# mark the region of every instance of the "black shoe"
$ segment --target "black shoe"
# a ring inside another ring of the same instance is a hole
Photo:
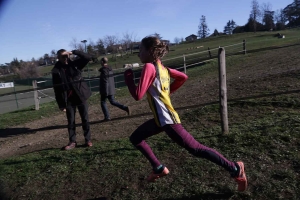
[[[108,118],[106,118],[101,121],[105,122],[110,121],[112,119]]]

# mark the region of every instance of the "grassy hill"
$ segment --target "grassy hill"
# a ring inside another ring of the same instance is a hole
[[[209,55],[207,51],[209,47],[211,50],[212,56],[217,56],[217,50],[218,46],[225,47],[228,54],[237,53],[243,50],[243,40],[246,40],[246,50],[249,51],[262,48],[271,47],[275,45],[278,46],[300,42],[300,28],[282,31],[279,32],[287,37],[284,39],[279,39],[275,36],[278,32],[268,32],[246,33],[242,33],[231,35],[226,35],[206,38],[197,40],[193,42],[185,42],[178,45],[170,46],[170,51],[163,59],[165,65],[170,66],[178,67],[178,62],[183,67],[183,55],[186,55],[186,62],[195,62],[209,59]],[[138,51],[133,54],[129,54],[122,57],[118,57],[116,61],[112,58],[114,56],[110,55],[106,56],[110,59],[110,64],[114,69],[118,69],[122,68],[124,64],[129,63],[140,63],[139,59],[137,55]],[[88,67],[94,71],[90,73],[90,76],[97,76],[100,65],[98,64],[93,64]],[[234,44],[238,45],[232,46]],[[177,57],[180,58],[173,59]]]
[[[275,46],[281,46],[300,42],[300,28],[287,30],[280,31],[281,34],[285,35],[286,39],[279,39],[273,36],[278,32],[268,32],[246,33],[242,33],[231,35],[225,35],[200,39],[193,42],[185,42],[178,45],[170,46],[170,52],[164,57],[163,61],[166,66],[175,68],[182,67],[184,63],[183,59],[183,55],[185,55],[186,64],[192,64],[210,59],[209,53],[207,51],[209,47],[211,51],[211,56],[215,58],[217,55],[217,49],[219,46],[226,47],[226,55],[242,53],[243,47],[242,41],[246,39],[246,51],[252,51],[264,48],[271,48]],[[122,72],[123,64],[140,63],[137,52],[132,53],[134,54],[128,54],[121,57],[114,58],[113,55],[106,55],[109,59],[109,64],[118,72]],[[88,77],[95,77],[99,76],[98,69],[101,67],[99,63],[90,63],[85,69],[83,76]],[[53,66],[43,66],[39,68],[40,74],[49,74]],[[21,91],[28,88],[23,85],[17,84],[16,91]],[[14,80],[13,76],[9,77],[5,77],[2,81],[8,82]],[[0,94],[12,92],[12,89],[1,89]],[[51,78],[51,75],[47,75],[46,78]]]

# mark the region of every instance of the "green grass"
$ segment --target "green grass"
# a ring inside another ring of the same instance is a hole
[[[0,115],[0,129],[3,129],[33,121],[43,118],[48,117],[52,117],[56,115],[56,114],[60,112],[57,105],[56,101],[55,101],[48,103],[40,104],[40,109],[36,111],[34,106],[33,106],[23,109],[18,110],[13,112],[5,113]],[[88,101],[90,105],[94,105],[99,103],[99,93],[95,92],[89,99]],[[126,96],[130,95],[129,94],[128,89],[124,87],[123,88],[119,88],[117,93],[116,96],[118,98]]]
[[[94,144],[93,148],[77,148],[68,152],[57,149],[50,149],[0,160],[0,197],[8,196],[12,199],[134,199],[190,200],[203,199],[298,199],[300,195],[299,189],[300,185],[300,151],[300,105],[299,94],[288,94],[228,103],[230,135],[221,135],[219,109],[218,105],[191,108],[182,112],[180,116],[183,124],[192,135],[203,144],[219,151],[231,160],[243,160],[246,166],[246,170],[249,182],[249,190],[243,193],[236,192],[236,185],[225,170],[203,159],[196,159],[171,141],[164,133],[148,139],[148,142],[163,163],[167,165],[171,174],[153,184],[146,183],[145,178],[149,173],[150,167],[148,162],[130,143],[127,137],[115,140],[101,141]],[[27,109],[17,112],[0,115],[1,129],[45,117],[55,116],[58,107],[53,103],[42,104],[40,111],[34,111]],[[254,59],[258,63],[262,62],[261,68],[265,67],[259,53],[233,56],[226,59],[228,76],[235,73],[243,63],[251,63]],[[214,60],[200,67],[188,69],[189,81],[198,80],[216,76],[217,70],[217,61]],[[126,88],[121,88],[117,93],[119,97],[126,97],[130,94]],[[99,104],[99,95],[93,95],[89,101],[90,104]],[[291,58],[286,54],[286,66]],[[288,51],[298,50],[300,47],[294,47]],[[273,85],[273,90],[281,89]],[[279,40],[274,41],[274,45],[278,44]],[[276,55],[270,52],[269,56]],[[242,92],[247,95],[247,90]]]
[[[54,66],[55,65],[52,65],[48,66],[42,66],[38,67],[39,73],[42,74],[48,73],[51,72],[51,71]]]
[[[219,116],[210,113],[217,113],[217,106],[208,106],[204,108],[194,109],[181,116],[183,123],[192,121],[193,127],[189,128],[194,137],[202,143],[220,151],[227,157],[236,160],[241,159],[245,161],[248,178],[250,183],[248,192],[242,193],[235,192],[235,183],[224,170],[203,159],[196,159],[172,142],[163,134],[149,139],[149,144],[154,147],[155,152],[171,171],[170,175],[154,184],[147,184],[145,180],[146,176],[149,172],[149,165],[144,157],[136,150],[132,146],[127,138],[110,141],[100,142],[90,149],[80,148],[67,152],[56,149],[41,151],[0,161],[0,177],[4,184],[3,190],[11,192],[12,199],[68,199],[72,196],[78,199],[91,199],[103,197],[114,199],[212,199],[220,198],[225,199],[296,199],[300,194],[298,189],[300,185],[299,178],[300,156],[299,152],[300,138],[300,122],[299,113],[300,103],[295,103],[292,109],[281,106],[262,105],[254,100],[255,105],[251,104],[247,105],[235,103],[229,105],[229,111],[233,116],[231,122],[229,135],[219,135],[220,131],[219,122],[209,127],[202,126],[203,121],[219,121]],[[258,112],[262,108],[267,112],[276,109],[283,109],[269,115],[263,115]],[[241,109],[245,115],[240,115]]]
[[[3,129],[21,124],[28,122],[34,121],[42,118],[47,117],[55,116],[58,112],[59,110],[57,106],[56,102],[51,102],[49,103],[41,104],[39,109],[37,112],[34,107],[35,106],[33,106],[23,109],[18,110],[13,112],[1,114],[0,117],[1,122],[0,127],[0,129]]]

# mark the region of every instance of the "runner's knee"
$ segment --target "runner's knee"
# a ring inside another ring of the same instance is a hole
[[[141,141],[140,139],[133,134],[129,137],[130,142],[135,146],[139,144]]]

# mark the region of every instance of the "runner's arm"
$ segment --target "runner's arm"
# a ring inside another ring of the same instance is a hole
[[[185,74],[179,71],[174,69],[168,68],[170,73],[170,77],[174,79],[174,80],[170,85],[170,93],[174,93],[177,89],[181,87],[188,78],[189,77]]]
[[[143,98],[143,97],[152,83],[153,83],[155,76],[155,68],[153,64],[149,63],[146,63],[142,71],[140,80],[138,86],[136,86],[134,82],[134,78],[132,69],[129,69],[124,72],[125,83],[126,83],[131,94],[133,98],[137,101]]]

